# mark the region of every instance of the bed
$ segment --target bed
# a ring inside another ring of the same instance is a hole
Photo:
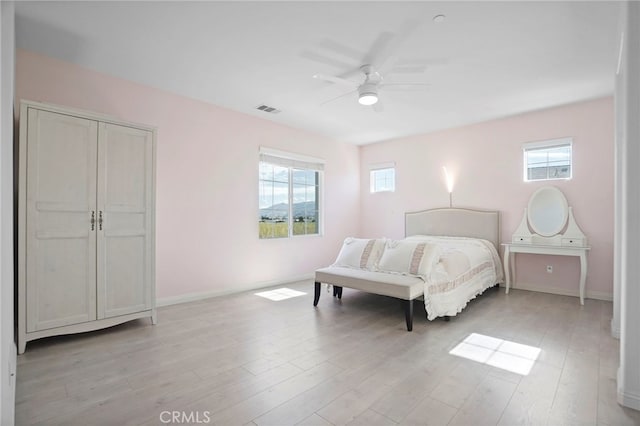
[[[318,305],[322,283],[333,285],[333,296],[341,299],[344,287],[397,298],[403,301],[407,330],[412,331],[414,299],[423,299],[429,321],[442,316],[447,319],[460,313],[469,301],[481,294],[488,288],[504,282],[503,269],[497,252],[500,241],[500,215],[498,211],[455,208],[439,208],[405,213],[405,238],[399,241],[382,239],[347,239],[335,263],[327,268],[318,269],[315,274],[315,289],[314,306]],[[342,256],[349,244],[355,248],[350,251],[357,253],[357,244],[362,244],[361,256]]]

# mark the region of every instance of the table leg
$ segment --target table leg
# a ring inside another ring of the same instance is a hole
[[[509,292],[510,284],[510,271],[511,273],[510,264],[510,256],[511,258],[509,246],[505,246],[504,251],[504,258],[503,262],[505,278],[506,294],[510,293]]]
[[[321,283],[319,282],[315,282],[314,295],[314,300],[313,305],[316,306],[317,306],[320,297],[321,291]]]
[[[586,279],[587,269],[587,264],[586,251],[582,251],[580,255],[580,301],[581,305],[584,305],[584,295]]]
[[[511,272],[510,274],[512,282],[511,281],[512,285],[515,285],[516,279],[517,277],[515,253],[510,253],[510,266]]]

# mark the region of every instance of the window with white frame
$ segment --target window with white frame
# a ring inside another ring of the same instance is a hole
[[[319,235],[321,231],[321,195],[322,175],[324,168],[324,160],[274,150],[261,147],[259,163],[259,238],[263,239],[276,238],[284,238],[301,235]]]
[[[375,164],[370,166],[370,193],[385,192],[391,192],[395,191],[395,163],[382,163],[380,164]]]
[[[563,138],[538,142],[527,143],[523,145],[524,159],[524,181],[534,181],[560,179],[570,179],[572,176],[572,138]]]

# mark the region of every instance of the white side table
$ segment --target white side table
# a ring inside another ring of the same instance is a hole
[[[515,283],[516,276],[515,267],[515,259],[512,259],[516,253],[522,253],[565,256],[576,256],[580,258],[580,281],[579,285],[580,301],[581,305],[584,305],[584,294],[587,271],[587,259],[586,255],[590,247],[564,246],[536,245],[524,244],[502,244],[504,247],[504,263],[506,286],[506,292],[508,295],[512,277]]]

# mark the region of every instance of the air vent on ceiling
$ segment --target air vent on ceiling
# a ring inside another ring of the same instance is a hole
[[[257,105],[256,109],[269,113],[276,114],[282,111],[275,108],[263,104],[258,106]]]

